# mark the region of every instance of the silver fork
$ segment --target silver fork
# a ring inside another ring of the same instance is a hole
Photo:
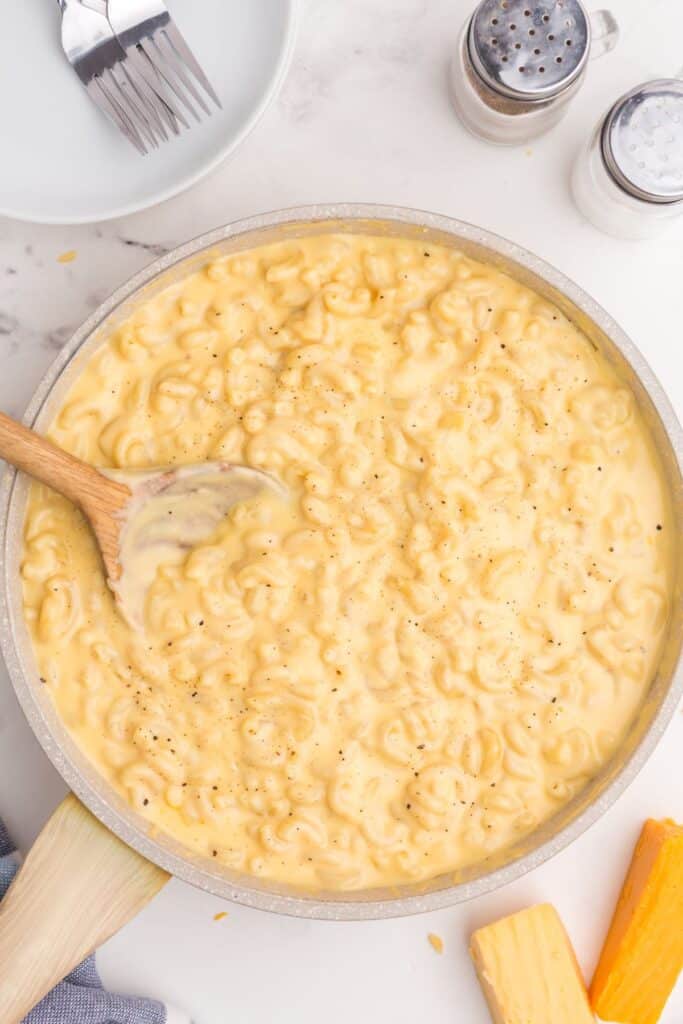
[[[175,24],[163,0],[107,0],[107,14],[111,25],[128,59],[151,88],[162,97],[175,116],[185,127],[189,127],[183,111],[183,105],[198,122],[202,119],[196,107],[209,116],[211,112],[204,93],[221,109],[222,105],[208,78]]]
[[[86,6],[78,0],[57,0],[62,13],[61,35],[64,52],[93,101],[116,125],[141,154],[146,154],[149,147],[157,147],[160,139],[168,139],[167,125],[177,133],[178,127],[172,111],[135,66],[127,61],[125,52],[119,43],[102,9],[101,0],[88,0],[93,6]]]

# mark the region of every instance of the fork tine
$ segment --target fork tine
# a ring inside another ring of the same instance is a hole
[[[133,123],[139,132],[154,148],[158,148],[158,141],[147,119],[133,96],[134,91],[127,77],[123,71],[121,63],[116,63],[105,70],[102,76],[110,79],[110,85],[113,89],[119,106],[123,108],[128,117]]]
[[[110,70],[106,69],[101,76],[97,76],[97,82],[110,103],[114,107],[122,121],[128,128],[133,133],[141,140],[147,154],[150,148],[149,133],[142,132],[132,115],[130,107],[126,102],[115,79]]]
[[[127,53],[128,65],[134,72],[146,94],[155,105],[161,118],[176,137],[180,134],[181,125],[189,128],[189,124],[181,110],[177,109],[176,100],[145,54],[140,46],[133,46]]]
[[[170,43],[180,58],[188,67],[194,76],[218,107],[222,109],[221,101],[212,86],[210,81],[185,40],[172,18],[170,18],[164,29]]]
[[[124,116],[99,77],[92,79],[85,87],[90,97],[103,113],[114,122],[116,126],[128,139],[135,147],[142,156],[147,155],[148,150],[139,134]]]
[[[144,110],[152,120],[153,129],[157,131],[164,141],[168,141],[169,137],[166,125],[161,116],[161,112],[164,108],[163,102],[158,95],[153,92],[144,79],[127,58],[122,66],[124,71],[137,95]]]
[[[125,57],[120,62],[113,66],[111,70],[128,106],[130,115],[147,135],[151,140],[154,146],[158,147],[159,142],[155,133],[155,127],[154,120],[159,117],[156,109],[150,112],[146,102],[141,95],[129,73]]]
[[[158,45],[156,38],[152,37],[148,41],[148,45],[151,52],[148,56],[156,71],[167,88],[184,105],[196,122],[201,122],[200,117],[182,86]]]
[[[155,32],[152,40],[162,65],[159,69],[176,93],[190,109],[194,116],[199,122],[200,118],[188,100],[186,93],[189,93],[205,114],[210,115],[210,110],[206,102],[186,71],[185,66],[172,46],[164,30]],[[178,79],[183,88],[178,88]]]
[[[200,123],[201,119],[182,85],[182,79],[178,78],[174,68],[169,62],[159,46],[157,34],[149,38],[148,44],[151,51],[149,57],[156,71],[166,85],[184,105],[196,122]]]
[[[142,42],[127,49],[127,58],[136,69],[149,88],[158,96],[161,102],[161,108],[175,136],[179,134],[178,121],[184,127],[189,129],[189,124],[173,93],[159,72],[158,72]]]

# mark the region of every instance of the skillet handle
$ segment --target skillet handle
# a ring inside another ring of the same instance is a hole
[[[42,830],[0,907],[0,1021],[4,1024],[18,1024],[47,993],[97,947],[127,923],[162,887],[170,876],[126,845],[95,818],[73,795],[69,795],[59,806]]]

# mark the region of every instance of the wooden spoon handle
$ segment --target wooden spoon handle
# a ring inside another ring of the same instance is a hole
[[[129,495],[128,488],[104,476],[93,467],[69,454],[13,419],[0,412],[0,457],[67,497],[89,514],[92,508],[101,507],[104,498],[111,511],[122,506]]]
[[[127,846],[96,819],[74,796],[70,795],[60,805],[42,830],[0,907],[0,1021],[4,1024],[18,1024],[47,993],[97,947],[129,921],[164,885],[170,876]]]

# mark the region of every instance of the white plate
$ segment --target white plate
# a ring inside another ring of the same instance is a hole
[[[24,220],[56,224],[69,224],[101,221],[138,211],[183,191],[215,167],[241,142],[259,119],[284,78],[294,43],[296,0],[168,0],[168,5],[182,33],[207,73],[224,107],[143,158],[94,106],[63,55],[59,40],[59,10],[54,0],[13,0],[2,5],[2,34],[5,44],[0,61],[0,214]]]

